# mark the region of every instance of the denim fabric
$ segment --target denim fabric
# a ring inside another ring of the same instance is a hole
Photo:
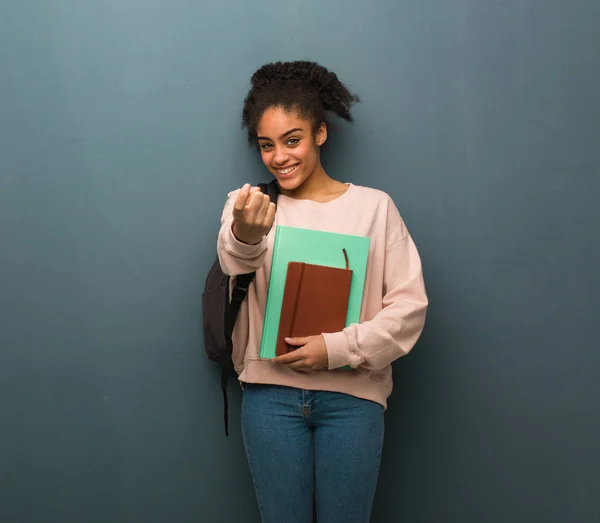
[[[340,393],[302,390],[288,387],[246,384],[243,395],[242,418],[243,438],[256,492],[263,523],[313,523],[313,498],[316,502],[318,523],[369,523],[379,470],[384,432],[384,409],[380,404]]]

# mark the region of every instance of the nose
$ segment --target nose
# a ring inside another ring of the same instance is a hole
[[[281,147],[276,147],[275,152],[273,159],[274,163],[278,165],[283,165],[288,161],[289,157],[288,153],[285,148]]]

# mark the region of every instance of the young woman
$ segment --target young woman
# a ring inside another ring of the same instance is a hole
[[[244,388],[242,412],[243,439],[264,523],[311,523],[314,499],[319,523],[368,523],[377,482],[384,432],[384,409],[392,388],[391,363],[411,350],[422,331],[428,303],[417,249],[393,201],[385,192],[332,179],[321,164],[320,151],[327,139],[327,116],[334,115],[351,122],[351,106],[359,100],[328,70],[313,62],[290,62],[265,65],[253,75],[241,118],[251,144],[258,145],[264,165],[280,184],[280,195],[276,207],[268,197],[248,184],[229,194],[223,214],[217,249],[223,271],[232,276],[257,271],[238,318],[234,338],[234,365]],[[318,333],[306,338],[285,340],[296,349],[288,354],[269,360],[258,357],[268,288],[275,224],[371,237],[371,243],[360,323],[338,332]],[[348,365],[353,370],[335,370]]]

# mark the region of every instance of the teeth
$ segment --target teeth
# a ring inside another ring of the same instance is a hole
[[[283,175],[291,173],[297,166],[298,165],[295,165],[291,167],[286,169],[278,169],[279,173]]]

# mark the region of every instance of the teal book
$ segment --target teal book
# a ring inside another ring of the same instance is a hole
[[[364,289],[370,244],[370,238],[359,236],[284,226],[276,226],[269,285],[261,343],[260,357],[270,359],[275,357],[288,267],[291,262],[295,262],[342,269],[346,267],[345,251],[352,272],[345,325],[359,323]]]

